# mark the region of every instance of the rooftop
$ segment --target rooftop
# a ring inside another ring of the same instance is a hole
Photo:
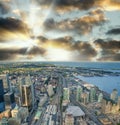
[[[80,107],[76,106],[68,106],[68,108],[66,110],[66,114],[72,114],[74,116],[72,117],[84,116],[85,114],[81,109]]]

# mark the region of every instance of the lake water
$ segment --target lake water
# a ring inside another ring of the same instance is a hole
[[[52,64],[64,66],[77,67],[92,68],[105,69],[110,70],[111,69],[118,70],[119,69],[120,71],[120,62],[48,62],[46,63],[51,63]]]
[[[97,86],[102,90],[108,92],[109,94],[113,91],[112,90],[116,88],[118,91],[119,97],[120,95],[120,76],[110,76],[96,77],[98,76],[91,77],[87,77],[79,76],[80,80],[81,78],[82,80]],[[120,72],[120,62],[50,62],[50,63],[58,65],[66,66],[75,67],[81,67],[88,68],[97,69],[101,69],[114,72]]]
[[[82,80],[97,86],[102,90],[105,91],[110,94],[111,93],[113,89],[117,89],[118,91],[119,97],[120,95],[120,76],[110,76],[96,77],[97,76],[93,77],[88,77],[78,76],[76,76]]]

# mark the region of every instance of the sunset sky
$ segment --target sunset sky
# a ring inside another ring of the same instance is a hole
[[[120,61],[120,0],[0,0],[0,61],[99,61]]]

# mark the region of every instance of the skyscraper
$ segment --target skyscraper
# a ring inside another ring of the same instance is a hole
[[[90,90],[90,102],[94,102],[96,99],[96,92],[95,87],[92,87]]]
[[[8,119],[6,118],[2,118],[1,123],[1,125],[10,125],[8,123]]]
[[[98,102],[102,102],[103,96],[103,94],[101,92],[98,96]]]
[[[69,88],[63,88],[63,100],[65,100],[69,101],[70,91],[69,93]]]
[[[110,97],[113,101],[117,101],[118,96],[118,92],[117,89],[113,89],[113,90]]]
[[[47,91],[49,96],[52,96],[54,94],[53,87],[51,84],[49,85],[48,86],[48,87]]]
[[[66,114],[65,119],[65,125],[74,125],[74,118],[72,114]]]
[[[76,99],[77,101],[81,101],[81,95],[83,90],[81,86],[78,86],[77,88],[76,95]]]
[[[10,92],[9,92],[4,95],[5,109],[13,109],[15,106],[15,100],[14,93]]]
[[[81,94],[81,102],[85,104],[87,104],[89,101],[89,92],[85,92]]]
[[[28,107],[28,110],[31,111],[33,106],[34,106],[35,99],[34,96],[34,85],[31,80],[30,76],[28,75],[28,76],[24,78],[26,79],[21,80],[24,82],[21,82],[22,84],[20,88],[21,88],[21,100],[22,106]]]
[[[32,108],[32,96],[31,85],[22,85],[21,92],[21,100],[22,106],[27,107],[28,107],[29,112]]]
[[[0,79],[4,80],[3,81],[4,91],[7,92],[10,90],[9,75],[7,74],[2,74],[4,75],[0,75]]]
[[[4,96],[4,92],[3,81],[4,80],[0,79],[0,112],[3,112],[5,109]]]

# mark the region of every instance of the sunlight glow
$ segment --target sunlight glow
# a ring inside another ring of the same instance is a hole
[[[48,60],[53,61],[69,61],[70,60],[69,55],[70,57],[70,52],[66,50],[62,49],[50,48],[46,51],[48,51],[47,54],[47,56],[46,56]]]

